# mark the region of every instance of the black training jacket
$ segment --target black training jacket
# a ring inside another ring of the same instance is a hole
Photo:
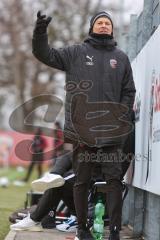
[[[132,111],[135,95],[135,87],[133,79],[131,66],[127,55],[116,47],[114,40],[110,40],[112,43],[112,47],[98,47],[94,45],[91,37],[87,39],[81,44],[77,44],[59,49],[51,48],[48,43],[48,39],[47,34],[38,35],[34,34],[33,39],[33,53],[38,60],[49,66],[66,72],[66,90],[65,113],[65,121],[64,130],[65,140],[69,142],[80,141],[90,146],[94,146],[99,147],[114,144],[120,144],[123,138],[131,129],[131,125],[125,121],[129,120],[126,110]],[[119,120],[124,113],[125,119],[124,121]],[[124,104],[121,108],[119,104]],[[128,108],[123,108],[125,104]],[[107,105],[109,109],[107,110]]]

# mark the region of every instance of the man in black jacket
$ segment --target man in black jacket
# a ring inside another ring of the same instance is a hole
[[[116,46],[113,36],[113,23],[109,14],[105,12],[100,12],[93,16],[90,22],[89,36],[82,44],[78,44],[58,49],[52,48],[48,45],[47,30],[48,25],[51,21],[51,17],[47,17],[38,12],[36,25],[34,30],[33,39],[33,53],[37,59],[49,66],[66,72],[66,96],[65,113],[64,136],[65,142],[72,142],[74,147],[73,156],[73,167],[75,175],[74,194],[74,199],[78,223],[78,229],[76,237],[77,240],[89,240],[93,239],[92,235],[87,227],[87,200],[89,184],[93,170],[96,165],[95,163],[100,162],[104,178],[107,182],[106,193],[106,198],[110,221],[110,233],[109,240],[119,240],[119,232],[121,228],[122,194],[122,186],[121,182],[122,170],[121,160],[125,160],[122,153],[123,146],[127,138],[128,134],[132,131],[132,127],[130,115],[132,111],[135,94],[135,88],[132,75],[132,71],[128,57],[120,50]]]
[[[43,136],[41,128],[38,128],[33,139],[32,150],[32,154],[31,161],[26,174],[25,178],[23,180],[24,182],[28,182],[33,170],[34,166],[38,165],[37,166],[38,174],[38,177],[41,177],[42,175],[42,166],[44,158],[44,150],[47,146],[47,143],[44,137]]]

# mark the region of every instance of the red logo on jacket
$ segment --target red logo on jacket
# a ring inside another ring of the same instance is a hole
[[[113,59],[110,59],[110,65],[114,70],[117,66],[117,60]]]

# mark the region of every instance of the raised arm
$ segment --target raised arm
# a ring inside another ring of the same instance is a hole
[[[46,15],[42,15],[40,11],[37,14],[37,18],[33,34],[32,47],[32,51],[34,55],[38,60],[51,67],[56,68],[63,71],[68,71],[70,66],[71,56],[70,57],[69,47],[67,48],[62,48],[58,49],[52,48],[49,46],[48,41],[47,28],[52,19],[51,17],[46,17]]]

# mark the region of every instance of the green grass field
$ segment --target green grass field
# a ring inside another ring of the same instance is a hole
[[[37,178],[37,175],[35,169],[32,175],[29,183],[22,187],[18,186],[15,186],[11,183],[15,180],[19,180],[22,179],[25,175],[26,171],[22,172],[18,172],[16,168],[12,168],[7,170],[1,169],[0,170],[0,177],[7,176],[10,181],[10,185],[8,187],[4,188],[5,187],[0,187],[0,240],[4,240],[9,231],[9,227],[10,223],[8,219],[9,215],[18,209],[24,207],[24,203],[26,199],[26,193],[31,189],[30,184],[30,183],[33,179]]]

